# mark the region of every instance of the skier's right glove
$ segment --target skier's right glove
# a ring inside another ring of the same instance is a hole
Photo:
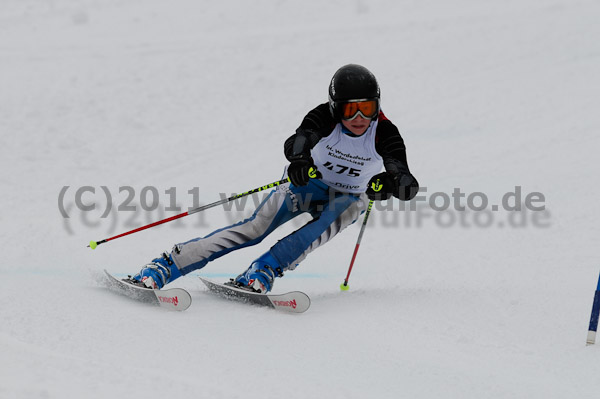
[[[318,178],[322,177],[320,173],[317,170],[312,157],[298,157],[298,159],[292,160],[288,168],[287,172],[290,180],[295,187],[304,186],[308,184],[310,178]]]

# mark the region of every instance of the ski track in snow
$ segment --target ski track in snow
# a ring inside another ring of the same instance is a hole
[[[600,150],[598,100],[600,57],[600,4],[590,0],[511,0],[499,3],[422,1],[241,2],[146,1],[4,0],[0,13],[0,180],[3,188],[1,218],[4,261],[0,267],[0,398],[208,397],[213,398],[482,398],[594,398],[600,391],[600,349],[583,345],[599,266],[597,250],[600,222],[596,202],[600,194],[596,154]],[[485,192],[493,205],[516,186],[545,195],[546,213],[495,213],[489,227],[477,227],[477,213],[437,213],[423,203],[413,212],[373,210],[350,281],[349,292],[339,292],[360,227],[357,223],[275,283],[275,293],[301,289],[311,297],[311,308],[301,316],[226,301],[209,294],[196,275],[225,280],[236,275],[277,240],[307,221],[305,217],[277,230],[260,245],[231,254],[172,284],[189,290],[194,303],[186,312],[167,312],[111,294],[98,282],[102,269],[124,274],[137,272],[142,264],[173,245],[246,217],[252,207],[236,213],[216,209],[102,245],[92,252],[86,244],[174,214],[163,211],[171,199],[164,192],[174,186],[183,211],[195,200],[206,203],[280,179],[285,162],[281,146],[310,108],[325,100],[330,77],[340,65],[362,63],[375,73],[382,88],[382,108],[400,129],[406,142],[411,169],[428,192]],[[146,185],[158,188],[160,210],[141,212],[140,194]],[[84,203],[99,205],[94,211],[81,213],[73,202],[76,189],[92,185],[97,191],[84,194]],[[128,193],[119,187],[132,187],[138,212],[116,212]],[[112,192],[113,211],[101,219],[107,201],[100,186]],[[67,219],[60,214],[56,200],[67,185],[64,203]],[[538,216],[545,228],[531,225]]]

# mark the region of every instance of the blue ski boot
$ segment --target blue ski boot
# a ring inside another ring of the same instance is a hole
[[[252,263],[248,269],[233,280],[231,284],[239,288],[245,289],[249,291],[261,293],[266,293],[272,290],[275,277],[279,277],[283,276],[282,268],[279,266],[279,262],[272,256],[270,252],[267,252]]]
[[[154,259],[148,264],[144,266],[140,272],[130,279],[138,283],[137,285],[152,289],[161,289],[163,286],[181,276],[180,271],[174,263],[171,256],[166,252],[164,252],[161,257]]]

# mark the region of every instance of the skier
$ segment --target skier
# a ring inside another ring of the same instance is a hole
[[[237,249],[257,244],[279,226],[304,212],[308,212],[314,217],[309,223],[277,242],[271,249],[251,263],[248,269],[227,284],[255,292],[271,292],[275,278],[296,267],[308,254],[328,241],[359,218],[369,200],[385,200],[393,196],[405,201],[413,198],[418,190],[418,182],[409,171],[403,139],[395,125],[382,113],[380,106],[380,88],[374,75],[363,66],[349,63],[336,71],[329,86],[329,101],[319,105],[308,113],[294,134],[285,141],[284,152],[290,163],[286,170],[290,182],[279,186],[259,205],[251,217],[234,225],[220,229],[206,236],[175,245],[170,253],[166,252],[143,267],[140,272],[127,281],[143,287],[158,289],[187,273],[204,267],[209,262]]]

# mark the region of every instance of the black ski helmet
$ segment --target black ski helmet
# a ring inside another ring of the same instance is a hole
[[[337,120],[341,119],[338,105],[351,100],[377,100],[377,111],[376,116],[372,119],[376,119],[380,108],[380,88],[374,75],[366,68],[360,65],[354,64],[348,64],[338,69],[333,76],[329,88],[329,105],[332,116]]]

